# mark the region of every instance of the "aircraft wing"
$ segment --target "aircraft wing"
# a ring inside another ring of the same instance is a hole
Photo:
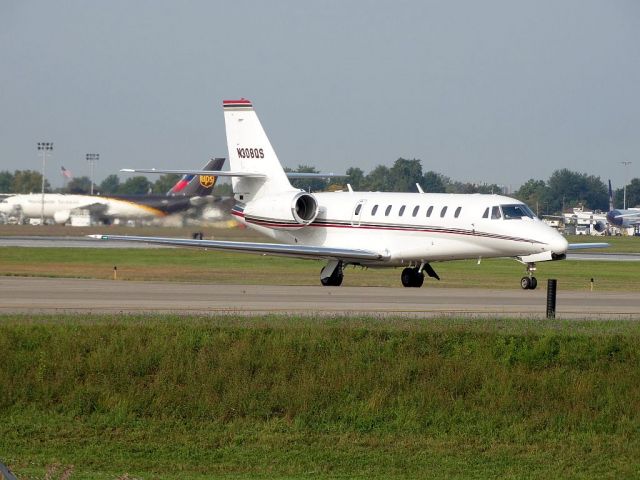
[[[576,243],[574,244],[569,244],[568,246],[568,250],[590,249],[597,248],[608,248],[610,245],[607,243]]]
[[[388,254],[369,250],[312,246],[266,243],[205,240],[159,237],[108,235],[95,234],[87,237],[103,240],[110,240],[139,242],[171,246],[194,247],[227,251],[291,257],[311,259],[328,259],[360,261],[364,260],[373,261],[386,259]]]
[[[640,212],[631,212],[633,213],[629,213],[617,215],[613,218],[621,218],[636,217],[640,217]]]

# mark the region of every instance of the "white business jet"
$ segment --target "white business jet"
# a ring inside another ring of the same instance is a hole
[[[356,191],[309,193],[292,187],[249,99],[223,101],[230,166],[230,171],[205,172],[178,170],[122,170],[144,173],[210,174],[231,177],[236,204],[231,213],[245,225],[274,239],[279,243],[260,243],[107,235],[94,235],[93,238],[133,241],[322,260],[327,262],[320,275],[322,286],[338,286],[342,283],[344,267],[348,265],[371,267],[402,267],[401,282],[406,287],[421,287],[425,275],[440,279],[430,263],[449,260],[512,257],[525,264],[527,273],[521,280],[522,289],[536,289],[537,282],[533,274],[537,262],[565,259],[567,249],[604,247],[608,244],[587,244],[569,245],[564,237],[537,218],[525,204],[512,198],[497,195],[467,194],[355,192]]]

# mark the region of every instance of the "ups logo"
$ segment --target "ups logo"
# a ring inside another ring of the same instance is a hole
[[[215,176],[211,175],[200,175],[199,178],[200,185],[205,188],[209,188],[213,186],[215,182]]]

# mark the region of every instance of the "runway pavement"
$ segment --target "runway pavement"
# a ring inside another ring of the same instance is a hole
[[[0,313],[157,313],[209,314],[218,313],[260,314],[277,313],[320,315],[367,314],[386,316],[392,314],[425,317],[448,315],[474,317],[503,316],[544,318],[546,308],[546,290],[539,287],[536,291],[476,289],[353,287],[234,285],[195,284],[47,278],[0,277]],[[557,304],[557,318],[625,318],[640,319],[640,296],[636,293],[564,292],[560,283]]]

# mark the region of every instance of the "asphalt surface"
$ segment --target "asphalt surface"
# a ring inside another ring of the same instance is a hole
[[[397,315],[424,317],[448,315],[474,317],[502,316],[544,318],[546,310],[546,290],[540,287],[535,291],[474,289],[353,287],[228,285],[44,278],[0,277],[0,313],[121,313],[258,314],[275,313],[317,315],[339,315],[370,314],[382,316]],[[636,293],[586,292],[563,292],[560,284],[557,302],[557,318],[625,318],[640,319],[640,295]]]

